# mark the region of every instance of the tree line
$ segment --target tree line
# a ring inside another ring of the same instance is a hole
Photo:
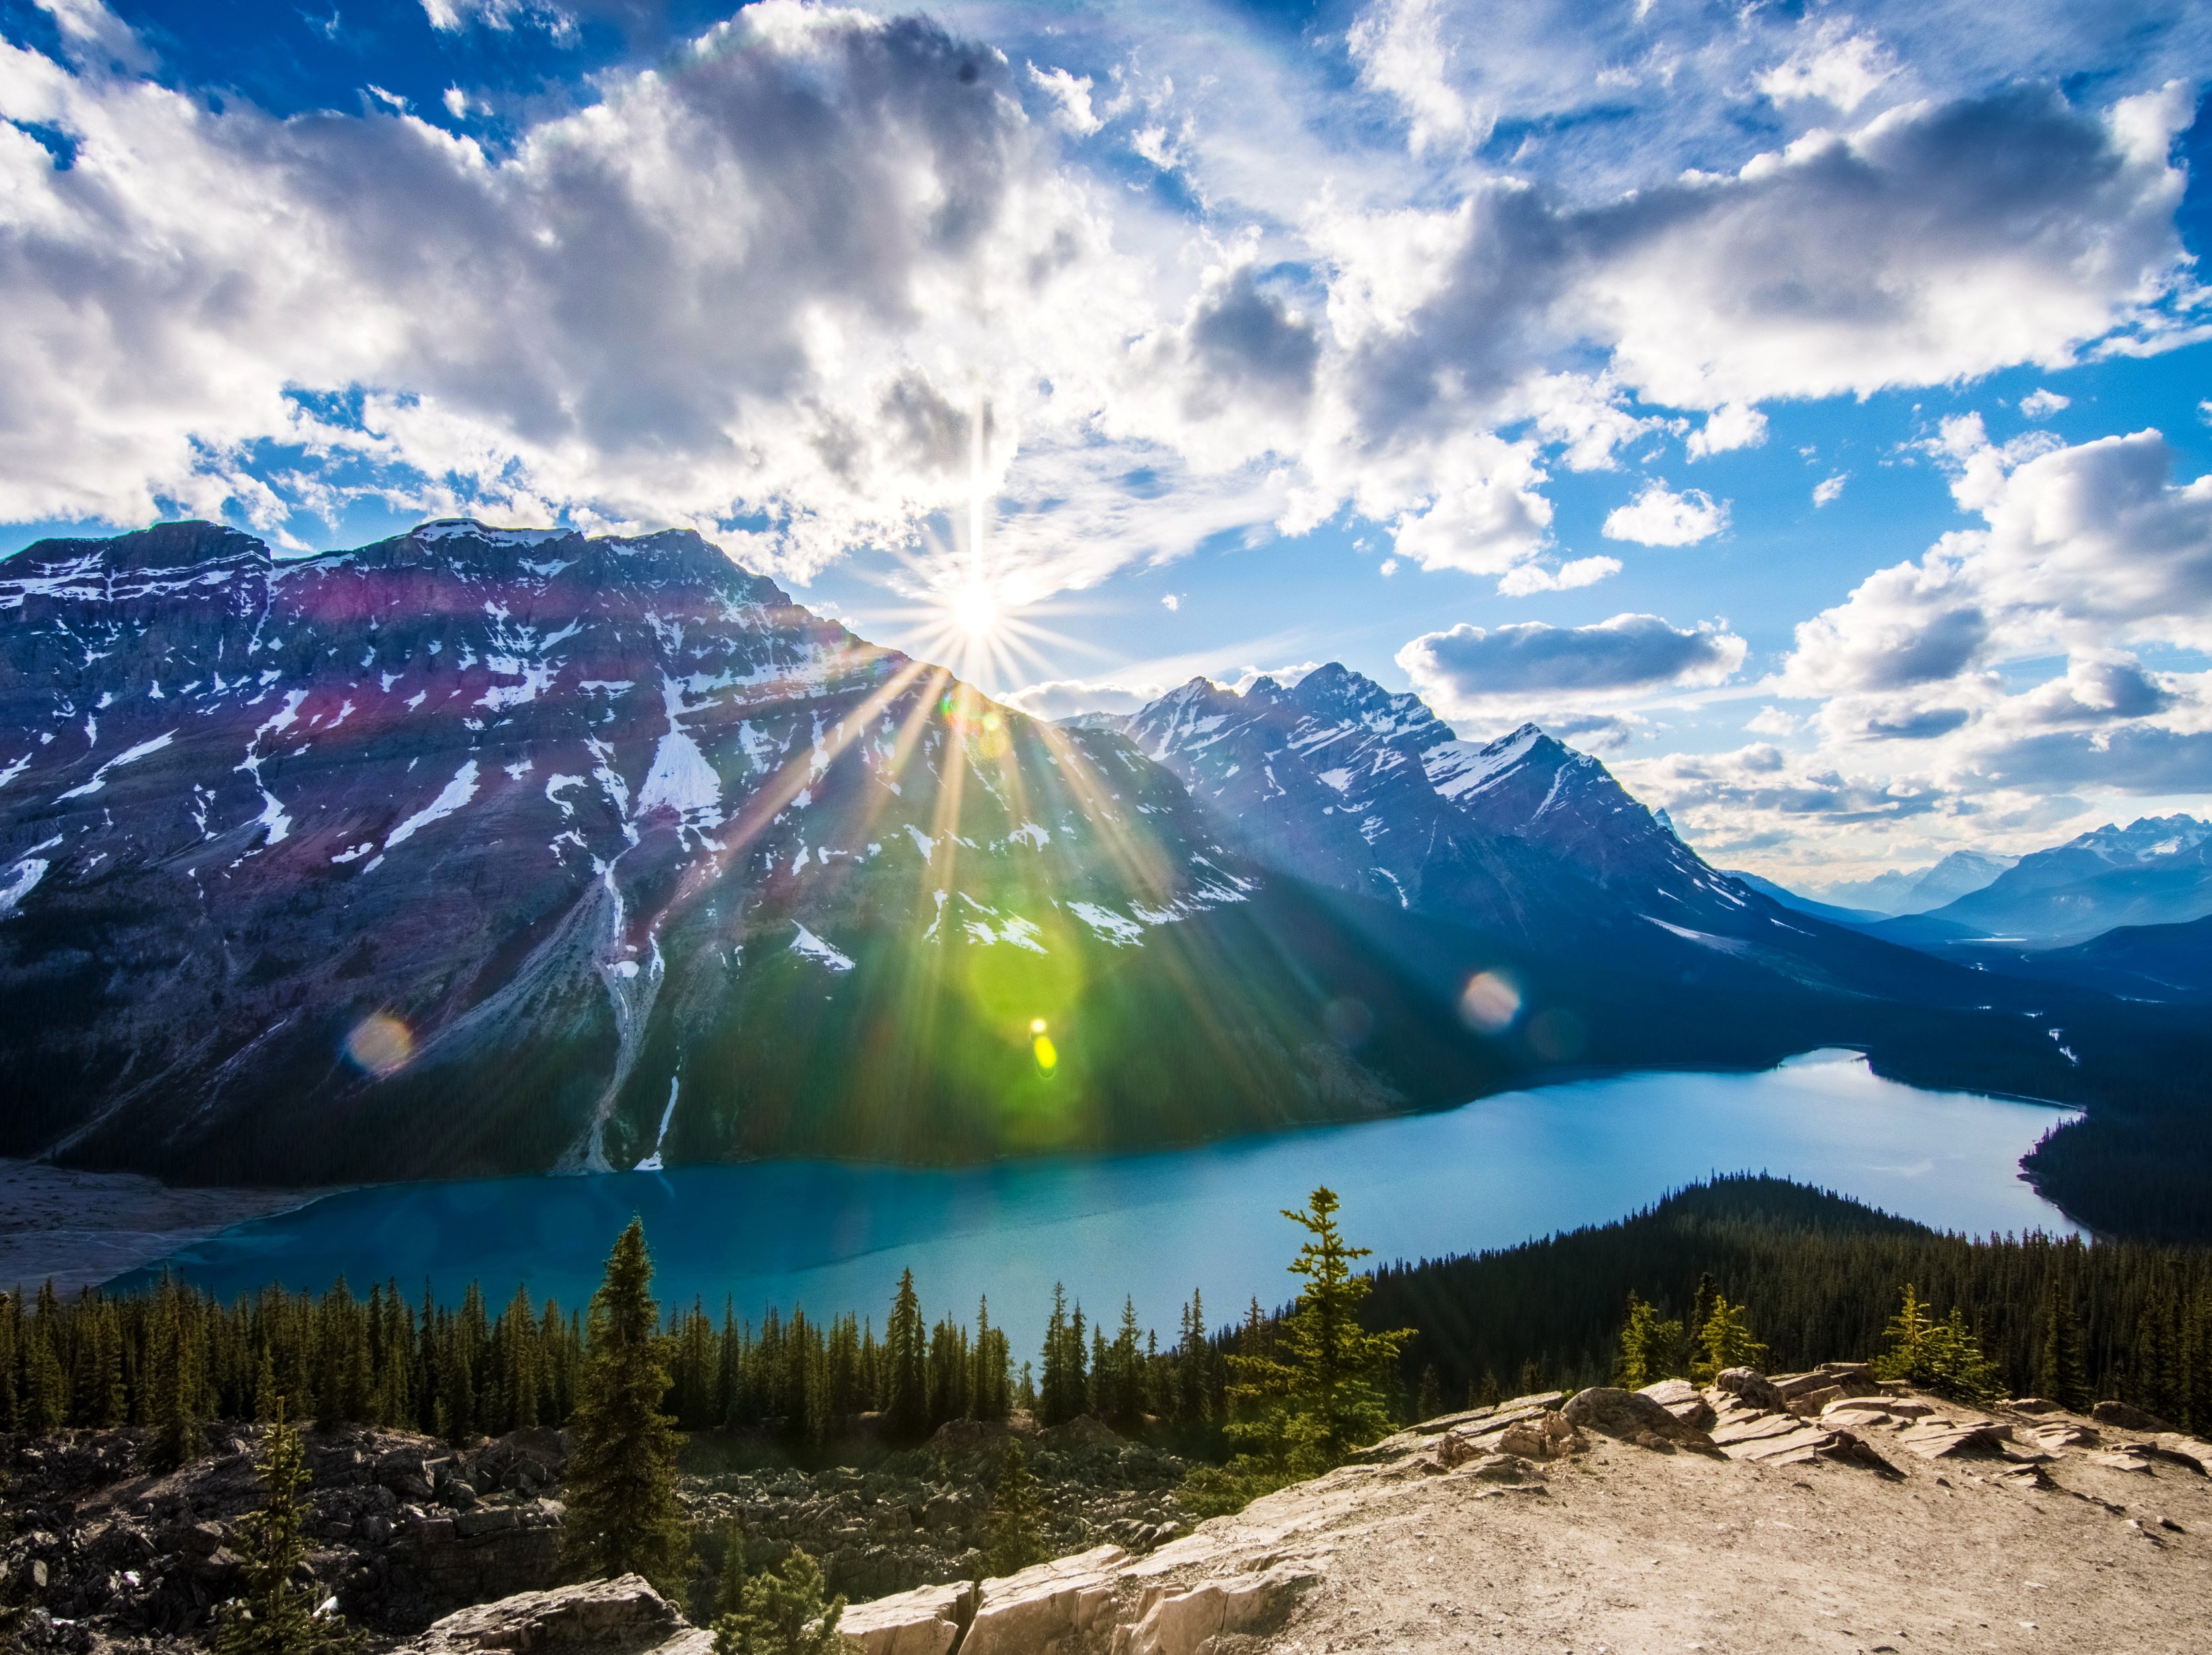
[[[2197,1431],[2212,1431],[2212,1249],[2032,1235],[1978,1239],[1936,1232],[1839,1196],[1778,1179],[1745,1174],[1690,1187],[1629,1218],[1508,1249],[1379,1269],[1364,1313],[1370,1326],[1416,1328],[1401,1358],[1401,1384],[1444,1400],[1607,1382],[1620,1371],[1626,1333],[1665,1348],[1651,1366],[1687,1375],[1693,1361],[1687,1329],[1705,1330],[1714,1295],[1729,1303],[1767,1354],[1757,1365],[1774,1372],[1805,1370],[1823,1360],[1871,1358],[1889,1345],[1905,1288],[1932,1325],[1957,1324],[1986,1367],[1982,1388],[1993,1394],[2042,1395],[2078,1409],[2114,1396]],[[1956,1341],[1942,1332],[1929,1348],[1948,1349]]]
[[[283,1397],[295,1417],[322,1426],[361,1423],[415,1430],[452,1440],[570,1421],[590,1344],[582,1317],[521,1288],[495,1313],[473,1283],[457,1305],[408,1299],[391,1282],[358,1297],[342,1277],[320,1296],[270,1287],[227,1302],[171,1278],[143,1293],[15,1293],[0,1299],[0,1431],[45,1432],[64,1427],[153,1427],[173,1463],[196,1452],[202,1421],[271,1421]],[[1208,1332],[1200,1296],[1182,1307],[1177,1338],[1164,1348],[1127,1303],[1110,1333],[1056,1292],[1038,1360],[1015,1366],[1009,1337],[981,1301],[974,1321],[926,1321],[910,1270],[895,1291],[881,1331],[851,1312],[826,1322],[769,1307],[757,1324],[695,1301],[660,1325],[671,1378],[665,1403],[681,1430],[756,1433],[799,1448],[823,1446],[870,1414],[886,1441],[915,1444],[951,1420],[1005,1421],[1019,1406],[1050,1426],[1087,1414],[1127,1432],[1148,1426],[1201,1436],[1222,1419],[1226,1404],[1226,1351]]]

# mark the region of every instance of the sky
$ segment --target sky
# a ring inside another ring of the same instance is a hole
[[[290,551],[360,544],[437,514],[616,532],[690,526],[866,637],[931,657],[1035,714],[1128,709],[1197,674],[1234,685],[1339,660],[1486,739],[1531,719],[1599,756],[1711,860],[1814,888],[1968,847],[2021,853],[2104,823],[2212,806],[2212,9],[2187,2],[1979,4],[1706,4],[1679,0],[830,7],[667,0],[0,0],[0,549],[188,514],[231,521]]]

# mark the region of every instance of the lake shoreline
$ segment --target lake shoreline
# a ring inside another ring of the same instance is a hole
[[[0,1158],[0,1292],[36,1288],[49,1280],[61,1293],[101,1285],[246,1222],[296,1211],[355,1186],[303,1190],[219,1186],[171,1186],[142,1174],[81,1171],[36,1161]]]

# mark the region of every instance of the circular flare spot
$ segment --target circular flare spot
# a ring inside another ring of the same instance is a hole
[[[1030,1026],[1032,1035],[1042,1035],[1046,1032],[1048,1025],[1046,1020],[1041,1018],[1031,1019]]]
[[[1486,971],[1475,975],[1466,986],[1460,999],[1460,1014],[1468,1026],[1484,1034],[1500,1033],[1512,1024],[1522,1008],[1522,995],[1516,985],[1499,973]]]
[[[412,1035],[404,1022],[387,1013],[377,1012],[366,1019],[349,1034],[344,1046],[346,1058],[364,1072],[380,1080],[404,1067],[412,1056]]]
[[[1058,1062],[1056,1047],[1048,1036],[1039,1033],[1033,1039],[1033,1052],[1040,1070],[1048,1075],[1055,1070]]]

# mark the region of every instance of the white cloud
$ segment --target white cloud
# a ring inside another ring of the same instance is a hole
[[[1824,507],[1840,497],[1848,482],[1850,474],[1846,472],[1838,472],[1831,475],[1814,486],[1812,496],[1815,508]]]
[[[442,95],[443,104],[449,114],[457,119],[465,118],[469,106],[469,101],[466,95],[459,86],[449,86]]]
[[[1794,734],[1801,726],[1801,719],[1780,708],[1769,704],[1745,722],[1744,728],[1749,733],[1780,738]]]
[[[1395,99],[1409,123],[1409,144],[1416,153],[1431,149],[1460,151],[1487,137],[1492,117],[1452,87],[1449,72],[1457,29],[1447,33],[1443,7],[1435,0],[1380,0],[1354,22],[1345,38],[1364,84]]]
[[[1498,588],[1500,594],[1508,597],[1568,590],[1589,586],[1620,572],[1623,565],[1616,559],[1601,555],[1564,562],[1555,569],[1547,569],[1533,563],[1516,566],[1499,579]]]
[[[1165,693],[1170,685],[1144,682],[1127,683],[1110,678],[1094,679],[1070,678],[1040,681],[1003,694],[999,698],[1003,703],[1041,720],[1054,721],[1085,712],[1133,713]]]
[[[2019,406],[2021,413],[2026,417],[2033,420],[2044,418],[2050,414],[2070,406],[2071,399],[2045,388],[2040,388],[2021,399]]]
[[[1728,506],[1698,490],[1673,493],[1662,480],[1653,479],[1628,504],[1614,508],[1604,520],[1601,532],[1606,538],[1650,545],[1680,546],[1696,544],[1725,530],[1728,521]]]
[[[1099,131],[1103,124],[1091,102],[1092,79],[1088,76],[1077,77],[1060,67],[1040,70],[1033,63],[1026,67],[1030,79],[1050,100],[1054,122],[1074,137],[1086,137]]]
[[[1826,102],[1846,115],[1853,112],[1898,71],[1894,59],[1872,33],[1844,33],[1844,25],[1827,21],[1784,62],[1757,77],[1759,88],[1778,104],[1807,100]]]
[[[1720,453],[1763,445],[1769,428],[1765,415],[1756,409],[1737,402],[1724,405],[1708,416],[1704,423],[1686,440],[1686,451],[1691,459],[1705,458]]]
[[[1170,593],[1163,595],[1161,600],[1162,605],[1171,611],[1179,611],[1181,605],[1181,595]]]

